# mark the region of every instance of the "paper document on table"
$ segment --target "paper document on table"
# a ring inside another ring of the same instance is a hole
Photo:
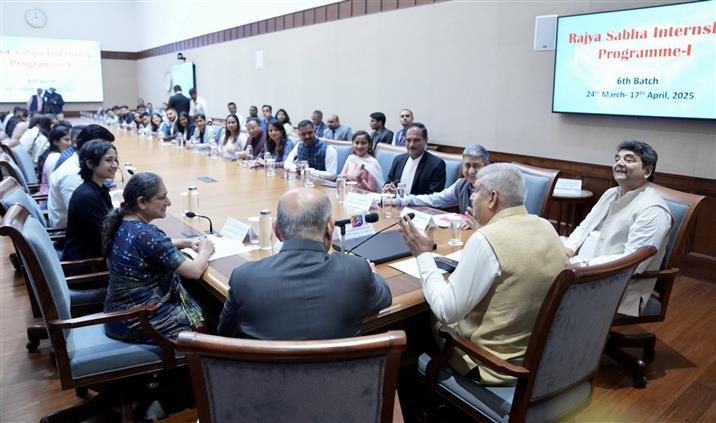
[[[558,178],[554,187],[553,194],[563,196],[569,196],[580,195],[582,188],[582,180],[576,179]]]
[[[211,261],[241,253],[249,250],[252,248],[246,246],[240,241],[222,237],[217,237],[213,235],[206,236],[214,243],[215,252],[210,256],[209,261]],[[198,253],[190,248],[183,248],[181,251],[187,254],[194,259],[197,257]]]
[[[389,264],[389,266],[394,268],[404,273],[419,279],[420,275],[417,259],[414,257],[410,257],[410,258]],[[436,269],[440,275],[447,273],[446,271],[441,269]],[[434,257],[440,257],[440,254],[432,253]]]

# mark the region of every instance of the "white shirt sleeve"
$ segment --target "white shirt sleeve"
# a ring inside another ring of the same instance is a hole
[[[501,274],[499,263],[490,245],[482,233],[476,232],[468,240],[463,251],[462,257],[456,269],[450,276],[447,283],[439,273],[431,253],[423,253],[417,257],[418,266],[424,295],[434,315],[441,321],[445,323],[453,323],[462,319],[473,309],[478,305]]]
[[[319,177],[324,179],[335,180],[337,173],[337,152],[334,147],[329,145],[326,150],[325,162],[326,170],[324,171],[317,170],[313,169],[313,174]]]
[[[587,264],[594,265],[610,262],[631,254],[641,247],[646,246],[653,246],[660,248],[667,236],[671,227],[672,221],[671,215],[661,207],[654,206],[646,209],[639,214],[630,228],[626,243],[622,252],[617,254],[595,257],[588,260]],[[636,273],[643,271],[652,259],[648,259],[641,263],[637,268]]]
[[[284,169],[285,169],[291,172],[295,172],[296,170],[295,159],[297,155],[297,153],[299,142],[296,142],[293,148],[286,158],[284,162]]]
[[[430,194],[414,195],[408,195],[406,198],[407,205],[416,206],[428,206],[436,208],[445,208],[458,205],[457,184],[463,179],[458,179],[454,184],[440,192]]]

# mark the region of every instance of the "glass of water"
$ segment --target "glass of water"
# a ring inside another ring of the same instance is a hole
[[[252,247],[259,248],[259,243],[260,223],[260,219],[258,216],[248,217],[248,219],[251,229],[249,232],[250,243]]]
[[[272,158],[269,158],[264,161],[265,170],[266,176],[275,176],[275,166],[276,160]]]
[[[461,237],[461,228],[463,223],[463,219],[459,216],[452,216],[449,218],[450,226],[451,236],[448,242],[449,245],[454,246],[462,246],[463,244]]]
[[[396,195],[396,206],[401,207],[405,206],[406,192],[406,187],[405,183],[398,183],[395,193]]]
[[[337,199],[339,203],[343,203],[345,201],[346,193],[346,177],[344,176],[337,176],[336,181],[336,193]]]

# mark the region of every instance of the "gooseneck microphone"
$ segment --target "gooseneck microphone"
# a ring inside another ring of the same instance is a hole
[[[360,226],[364,223],[374,223],[379,221],[379,217],[378,213],[369,213],[365,214],[359,214],[353,215],[349,218],[336,221],[334,226],[338,226],[342,228],[348,225],[356,226]]]
[[[191,218],[198,217],[203,218],[209,221],[209,231],[206,233],[219,236],[219,234],[214,232],[213,229],[213,224],[210,218],[204,215],[201,215],[196,213],[192,211],[186,211],[184,216]]]
[[[349,250],[344,253],[348,254],[352,252],[357,248],[365,243],[374,237],[399,223],[399,220],[394,223],[382,229],[368,237],[359,243]],[[411,220],[415,217],[415,213],[410,212],[405,215],[406,216],[410,218]],[[402,216],[401,219],[403,218]]]

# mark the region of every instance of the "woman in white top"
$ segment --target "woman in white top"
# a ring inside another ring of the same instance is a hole
[[[234,114],[229,114],[226,119],[226,123],[223,136],[219,146],[219,151],[227,158],[232,159],[236,159],[236,152],[244,150],[244,146],[240,138],[240,123],[238,117]]]
[[[353,150],[352,154],[348,156],[340,175],[346,176],[348,180],[357,182],[360,188],[373,192],[379,192],[384,183],[382,170],[377,160],[372,156],[370,135],[365,131],[356,131],[352,138],[352,146]]]
[[[57,161],[63,152],[71,145],[70,128],[62,125],[57,125],[49,132],[49,148],[39,156],[37,169],[38,171],[38,177],[40,184],[39,194],[44,195],[49,193],[49,185],[50,175],[54,168]]]

